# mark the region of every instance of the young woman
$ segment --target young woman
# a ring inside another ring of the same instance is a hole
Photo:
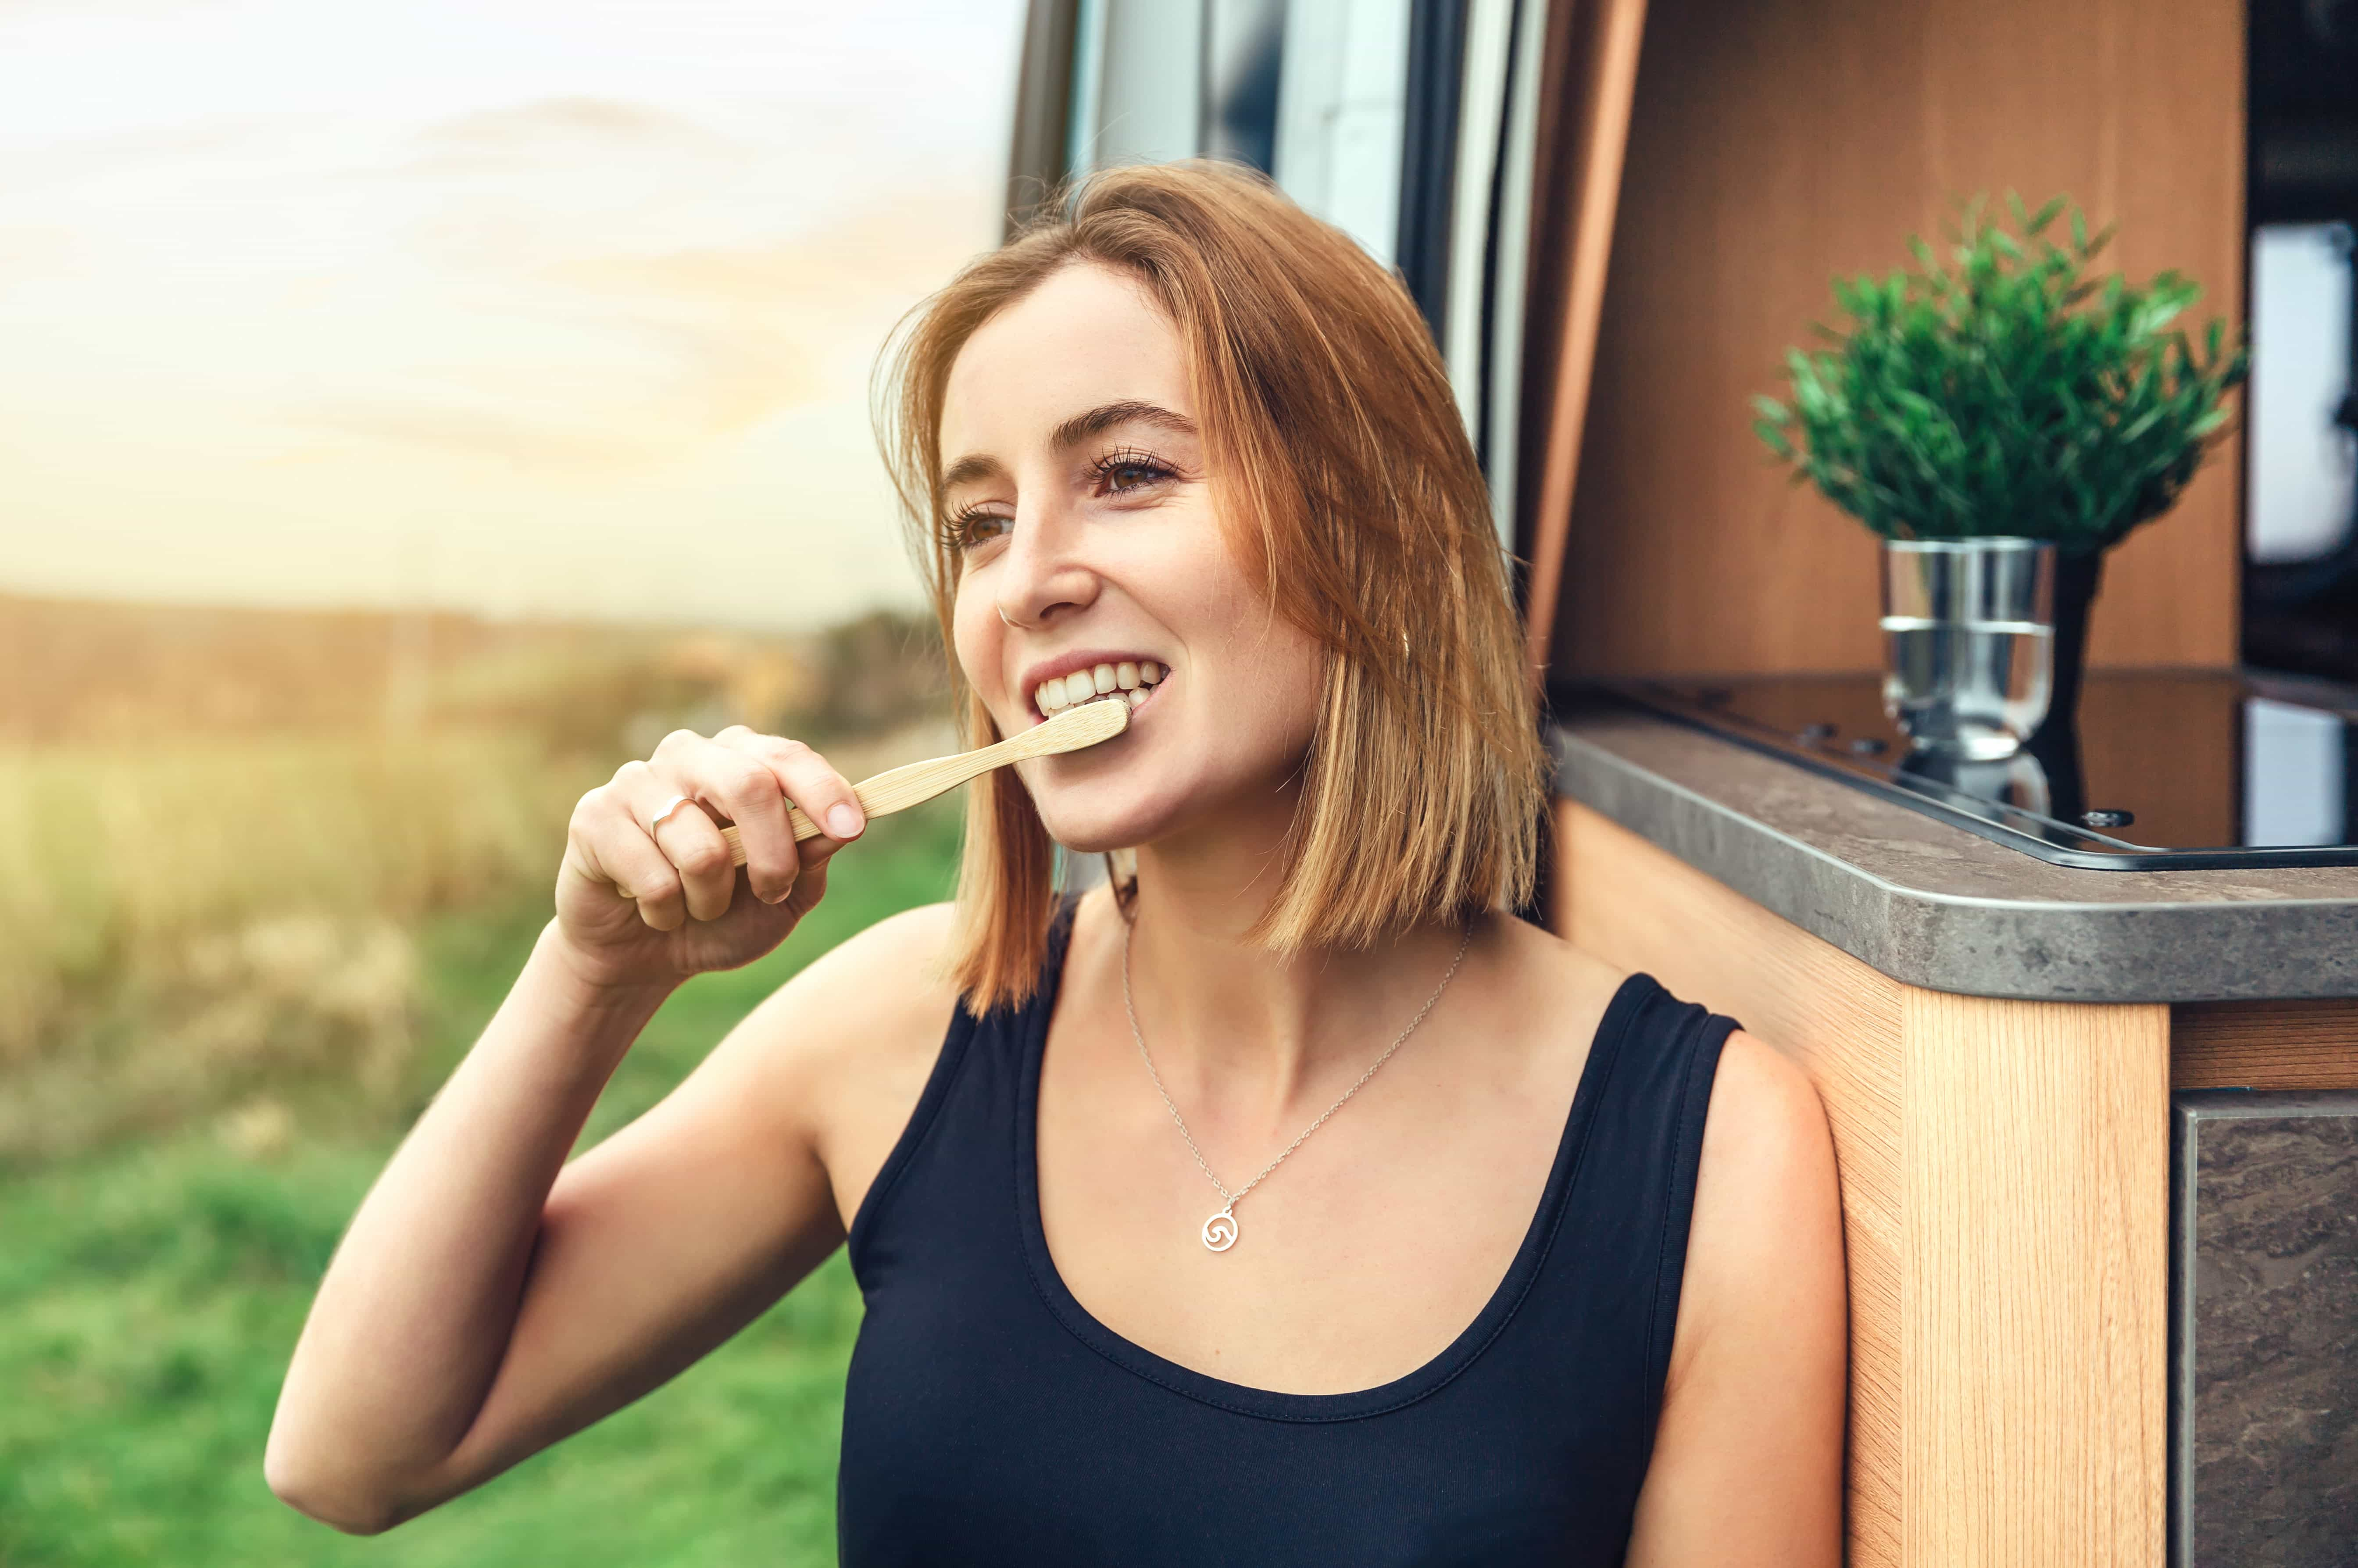
[[[1475,462],[1427,332],[1401,287],[1351,243],[1244,172],[1182,165],[1120,170],[1088,182],[1062,220],[976,262],[924,308],[901,343],[892,447],[962,685],[966,740],[982,745],[1081,699],[1133,703],[1124,735],[976,782],[957,901],[889,919],[817,960],[753,1011],[659,1107],[570,1163],[565,1157],[613,1067],[660,1000],[691,974],[745,964],[787,938],[863,824],[848,783],[806,746],[741,729],[675,735],[579,803],[544,934],[503,1005],[364,1201],[324,1281],[286,1380],[265,1466],[280,1497],[343,1530],[379,1531],[467,1489],[664,1382],[759,1314],[847,1238],[867,1310],[846,1389],[838,1536],[844,1563],[1833,1564],[1840,1550],[1845,1309],[1833,1165],[1823,1112],[1797,1070],[1734,1027],[1504,913],[1529,896],[1545,776],[1507,581]],[[1114,884],[1072,899],[1052,888],[1053,844],[1119,854]],[[797,851],[789,800],[827,827]],[[750,863],[733,873],[719,827],[740,827]]]

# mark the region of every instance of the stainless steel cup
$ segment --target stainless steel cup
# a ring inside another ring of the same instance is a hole
[[[2052,684],[2054,546],[2043,541],[2012,536],[1955,540],[1885,540],[1883,546],[1882,602],[1887,663],[1883,691],[1886,711],[1914,746],[1982,760],[2009,756],[2032,734],[2047,713]]]

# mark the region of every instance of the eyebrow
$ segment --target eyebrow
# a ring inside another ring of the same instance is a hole
[[[1050,443],[1054,450],[1063,451],[1113,428],[1130,424],[1144,424],[1183,438],[1195,438],[1199,433],[1196,425],[1185,416],[1160,406],[1138,400],[1123,400],[1099,406],[1065,420],[1051,433]],[[979,454],[968,454],[945,470],[940,487],[946,492],[1002,471],[998,460]]]

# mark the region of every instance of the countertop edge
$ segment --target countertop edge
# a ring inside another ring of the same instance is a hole
[[[1552,727],[1557,794],[1585,805],[1749,899],[1898,981],[1929,989],[2000,999],[2100,1003],[2263,1000],[2358,996],[2358,901],[2302,899],[2136,903],[2088,903],[1958,896],[1897,884],[1558,726]]]

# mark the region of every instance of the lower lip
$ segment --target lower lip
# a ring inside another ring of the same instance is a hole
[[[1144,708],[1152,705],[1155,696],[1169,678],[1166,674],[1164,682],[1159,682],[1152,686],[1138,687],[1148,692],[1147,700],[1130,708],[1131,722],[1135,722],[1139,714],[1142,712]],[[1057,709],[1058,714],[1073,711],[1072,707]],[[1046,721],[1046,716],[1035,717],[1035,723]],[[1126,694],[1122,700],[1127,703]]]

